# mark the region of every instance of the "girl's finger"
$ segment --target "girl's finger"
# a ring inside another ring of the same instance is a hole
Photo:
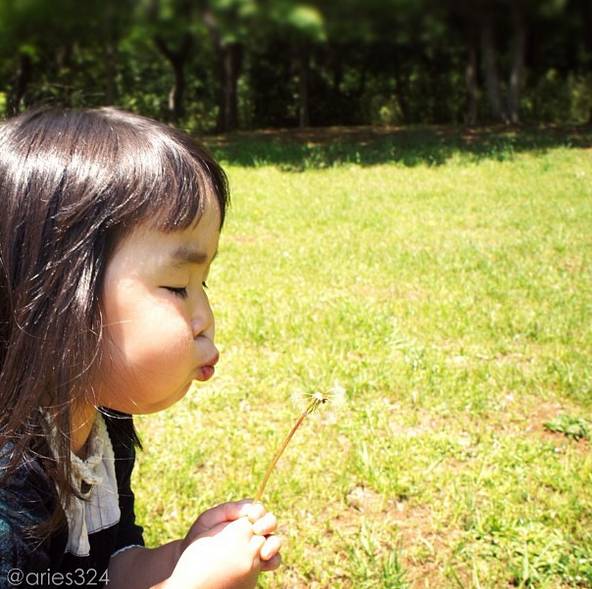
[[[254,523],[261,519],[265,515],[266,511],[262,503],[258,502],[250,503],[244,506],[242,514],[247,516],[251,523]]]
[[[261,571],[264,572],[276,570],[280,566],[281,562],[281,554],[277,553],[277,554],[273,556],[270,560],[266,561],[261,561]]]
[[[255,534],[266,535],[272,534],[276,530],[277,526],[277,520],[274,514],[270,512],[268,512],[259,519],[257,519],[253,525],[253,531]]]
[[[255,555],[260,553],[262,549],[266,542],[266,537],[258,535],[253,535],[249,541],[249,545]]]
[[[232,522],[223,522],[216,525],[206,530],[199,534],[199,536],[194,536],[189,538],[190,541],[194,541],[198,537],[212,537],[218,534],[223,532]]]
[[[262,561],[267,561],[271,560],[274,556],[278,554],[282,543],[282,539],[280,536],[272,535],[267,537],[265,542],[262,546],[260,550],[260,557]]]
[[[206,511],[199,517],[199,522],[201,526],[207,529],[215,526],[221,523],[226,522],[233,521],[245,516],[249,513],[249,510],[253,504],[249,499],[236,502],[229,502],[221,504]]]

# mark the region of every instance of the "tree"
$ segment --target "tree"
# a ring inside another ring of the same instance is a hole
[[[232,131],[238,127],[238,82],[243,62],[244,44],[250,37],[257,23],[258,8],[254,0],[198,0],[200,16],[208,31],[216,56],[216,69],[218,73],[218,113],[217,128],[218,132]]]
[[[7,114],[15,114],[30,103],[50,101],[68,105],[90,104],[95,100],[101,103],[114,101],[116,96],[117,46],[119,37],[124,34],[132,16],[131,0],[119,0],[116,7],[113,0],[108,0],[106,5],[98,0],[87,0],[83,14],[75,0],[55,0],[52,4],[41,0],[0,0],[0,57],[3,67],[7,99],[6,104]],[[93,63],[92,71],[85,67],[89,57]]]
[[[104,73],[105,103],[109,105],[117,103],[119,91],[117,82],[119,66],[119,46],[123,37],[128,33],[132,25],[134,13],[134,0],[103,0],[102,5],[99,10],[98,29],[96,34],[102,47],[104,66]]]
[[[286,37],[291,46],[292,58],[298,78],[298,123],[301,128],[310,126],[310,104],[309,95],[310,73],[310,63],[312,46],[325,40],[324,20],[318,9],[313,6],[287,0],[281,2],[274,1],[271,12],[271,20]]]
[[[169,91],[167,103],[169,118],[176,123],[185,116],[185,100],[186,82],[185,69],[193,47],[193,37],[191,29],[193,15],[192,4],[190,0],[149,0],[146,12],[148,29],[155,46],[172,67],[174,81]]]
[[[12,0],[1,0],[0,5],[0,51],[6,62],[6,76],[13,78],[5,84],[7,97],[6,104],[7,115],[17,114],[23,106],[28,89],[33,77],[34,64],[37,60],[43,43],[49,32],[54,37],[55,31],[51,26],[52,21],[46,7],[41,0],[33,0],[27,3],[19,3]],[[63,9],[63,2],[56,9]],[[12,77],[8,72],[12,69]]]
[[[520,97],[524,81],[526,44],[527,36],[526,23],[532,10],[528,0],[476,0],[470,3],[460,0],[449,0],[448,6],[452,14],[459,18],[466,48],[467,62],[465,76],[468,106],[465,120],[470,124],[475,124],[477,120],[478,83],[477,66],[480,51],[485,85],[491,116],[497,122],[518,123],[520,119]],[[507,88],[507,99],[504,99],[504,88],[499,71],[499,63],[504,52],[499,49],[498,40],[500,25],[509,28],[512,33],[512,39],[508,49],[508,59],[510,66]]]
[[[511,123],[516,124],[520,122],[520,96],[524,80],[526,41],[527,32],[526,29],[526,8],[525,3],[518,0],[514,0],[510,5],[510,13],[513,35],[511,54],[511,65],[508,96],[508,116]]]
[[[494,120],[499,121],[508,122],[507,115],[502,102],[501,93],[500,82],[498,70],[498,51],[496,37],[496,17],[495,6],[493,2],[484,2],[481,7],[482,9],[480,17],[480,35],[483,60],[483,65],[487,94],[489,103]]]
[[[171,121],[194,130],[232,131],[240,125],[293,126],[383,123],[432,123],[494,121],[515,123],[530,119],[560,120],[570,115],[584,121],[592,109],[592,2],[583,0],[345,0],[87,0],[82,11],[76,0],[0,0],[0,103],[11,115],[33,104],[49,102],[75,106],[112,104]]]

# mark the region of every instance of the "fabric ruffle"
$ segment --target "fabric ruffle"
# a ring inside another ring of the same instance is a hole
[[[70,456],[72,467],[71,473],[73,486],[80,494],[82,498],[72,496],[68,504],[60,497],[68,524],[68,541],[65,551],[77,556],[84,557],[90,554],[89,534],[108,528],[119,522],[121,515],[119,505],[118,489],[115,471],[115,459],[112,445],[103,416],[98,411],[89,437],[87,458],[83,460],[71,451]],[[59,460],[53,441],[58,434],[52,419],[44,412],[45,419],[49,427],[50,447],[55,459]]]

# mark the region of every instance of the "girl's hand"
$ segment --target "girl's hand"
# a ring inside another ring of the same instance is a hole
[[[266,512],[262,504],[242,501],[222,504],[205,512],[198,518],[189,531],[181,546],[182,553],[169,581],[170,586],[186,589],[208,588],[249,589],[254,588],[260,571],[276,570],[281,561],[279,550],[281,543],[279,537],[271,535],[277,528],[277,523],[274,515]]]
[[[183,549],[198,538],[212,535],[218,531],[220,526],[246,516],[253,525],[253,531],[256,535],[268,536],[260,552],[262,562],[261,571],[275,570],[280,565],[281,559],[279,552],[281,541],[280,537],[272,535],[277,530],[277,520],[271,512],[267,512],[260,502],[255,503],[247,499],[240,501],[221,504],[202,513],[190,529],[184,541]]]

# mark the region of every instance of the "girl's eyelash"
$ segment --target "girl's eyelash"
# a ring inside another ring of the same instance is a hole
[[[186,287],[165,287],[166,289],[167,290],[178,296],[182,298],[186,298],[188,296],[187,289]]]
[[[182,298],[187,298],[188,294],[187,287],[164,287],[165,289]],[[208,284],[204,281],[203,280],[202,285],[205,289],[208,289]]]

